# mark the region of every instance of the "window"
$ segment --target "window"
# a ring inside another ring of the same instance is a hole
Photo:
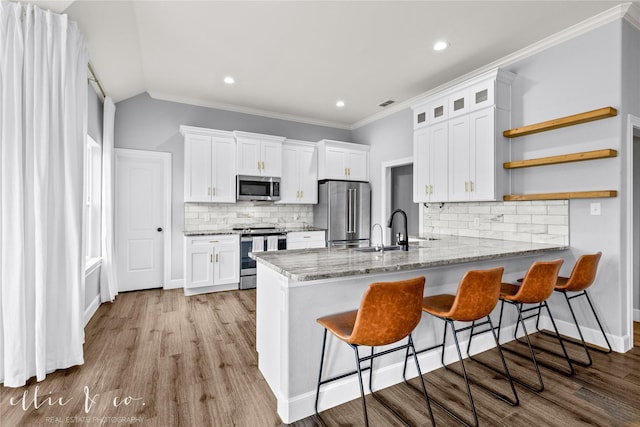
[[[85,159],[84,194],[84,216],[85,220],[84,224],[85,254],[87,267],[101,256],[101,165],[102,155],[100,145],[87,134],[86,142]]]

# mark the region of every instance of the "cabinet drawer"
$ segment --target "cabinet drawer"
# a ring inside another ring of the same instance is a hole
[[[287,249],[315,248],[320,247],[325,247],[326,244],[325,239],[325,231],[309,231],[307,232],[287,232]]]
[[[230,234],[228,235],[215,235],[193,236],[189,237],[189,245],[194,247],[207,245],[220,244],[233,244],[239,241],[238,235]]]

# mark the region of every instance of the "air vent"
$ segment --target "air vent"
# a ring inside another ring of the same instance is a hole
[[[385,101],[378,105],[381,107],[385,107],[394,103],[396,101],[390,100],[386,100],[388,101]]]

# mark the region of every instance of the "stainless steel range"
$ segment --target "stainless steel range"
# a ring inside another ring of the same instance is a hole
[[[286,250],[286,232],[282,229],[271,226],[264,226],[262,227],[253,227],[247,228],[237,227],[232,229],[235,231],[240,231],[240,282],[239,289],[251,289],[256,287],[256,261],[250,258],[248,254],[251,252],[277,250]]]

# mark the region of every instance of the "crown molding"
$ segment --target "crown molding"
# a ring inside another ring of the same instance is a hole
[[[193,105],[203,107],[235,112],[282,120],[340,129],[351,130],[349,124],[337,122],[333,122],[292,115],[257,109],[230,104],[211,102],[203,102],[200,100],[182,97],[178,97],[174,95],[153,91],[148,91],[148,94],[154,99]]]
[[[635,26],[640,29],[640,5],[636,2],[630,2],[615,6],[594,16],[510,54],[482,67],[454,79],[446,83],[422,93],[405,101],[398,103],[387,109],[352,124],[350,129],[354,130],[410,107],[424,98],[429,97],[493,69],[507,66],[543,51],[622,18],[628,21]]]
[[[633,25],[636,29],[640,30],[640,2],[629,3],[629,6],[623,18]]]

